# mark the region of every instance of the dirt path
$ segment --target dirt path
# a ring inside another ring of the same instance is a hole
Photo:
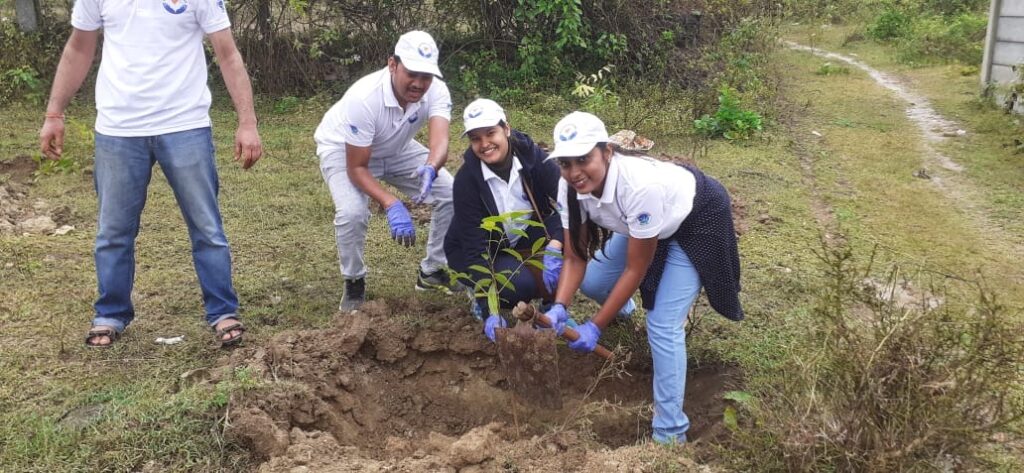
[[[891,91],[907,104],[905,114],[920,130],[923,150],[922,165],[929,180],[946,196],[948,201],[962,213],[981,234],[988,235],[987,239],[996,251],[1009,249],[1015,254],[1024,255],[1024,241],[998,223],[983,206],[984,200],[978,188],[963,174],[964,168],[953,159],[939,151],[936,147],[951,137],[959,136],[965,133],[958,124],[944,117],[933,108],[928,100],[909,89],[904,82],[894,75],[880,71],[852,57],[788,41],[783,42],[788,48],[813,54],[822,58],[844,62],[865,72],[878,84]]]

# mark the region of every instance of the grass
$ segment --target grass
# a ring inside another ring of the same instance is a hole
[[[81,172],[38,178],[31,196],[69,207],[76,231],[62,237],[0,236],[0,278],[3,282],[0,317],[7,338],[0,348],[0,435],[0,471],[56,471],[137,470],[150,462],[172,471],[251,470],[252,459],[220,435],[227,397],[246,383],[235,380],[215,386],[178,387],[178,375],[189,370],[214,366],[222,356],[201,320],[201,302],[182,220],[164,179],[155,173],[139,239],[135,300],[139,317],[114,349],[88,352],[80,343],[90,317],[95,284],[91,254],[96,205],[90,176]],[[698,162],[706,172],[724,182],[744,209],[747,230],[740,239],[747,320],[736,325],[707,312],[687,343],[693,361],[737,365],[746,374],[746,390],[761,395],[792,366],[786,362],[807,346],[807,324],[824,277],[815,254],[822,233],[840,230],[859,255],[881,247],[880,269],[897,260],[927,274],[982,275],[1013,309],[1022,305],[1020,255],[1001,242],[992,242],[935,187],[911,174],[922,165],[916,127],[903,116],[903,105],[854,67],[849,74],[816,75],[824,61],[801,52],[777,51],[788,113],[766,132],[747,142],[712,141]],[[222,188],[221,205],[235,263],[235,282],[250,329],[248,342],[258,344],[281,330],[322,326],[332,318],[341,290],[331,221],[334,209],[319,172],[311,136],[330,98],[260,102],[261,132],[267,154],[253,170],[242,172],[229,156],[234,116],[222,92],[213,110]],[[963,123],[969,135],[941,149],[966,167],[964,174],[1006,233],[1020,237],[1024,229],[1013,217],[1024,213],[1018,191],[1024,181],[1018,155],[1003,145],[1020,131],[1009,117],[976,104],[969,82],[950,67],[909,68],[895,64],[883,47],[861,41],[841,46],[846,30],[834,27],[817,34],[814,45],[856,55],[877,67],[904,75],[942,112]],[[404,249],[389,242],[385,219],[373,216],[367,246],[369,297],[412,297],[416,266],[424,248]],[[666,106],[673,112],[647,119],[636,130],[656,140],[658,153],[683,154],[692,149],[685,117],[686,103],[677,99]],[[552,124],[576,105],[562,98],[537,97],[531,103],[507,105],[512,125],[548,142]],[[1,160],[35,152],[39,109],[14,105],[0,111],[8,126],[0,137]],[[450,169],[455,170],[465,145],[458,119],[452,126]],[[152,344],[154,337],[184,334],[187,341],[169,348]],[[65,419],[94,406],[100,413],[77,427]],[[92,119],[87,104],[78,103],[69,114],[87,123]],[[637,345],[630,324],[622,324],[627,332],[607,335]],[[802,44],[808,32],[796,30],[788,35]],[[609,129],[627,120],[611,116]]]

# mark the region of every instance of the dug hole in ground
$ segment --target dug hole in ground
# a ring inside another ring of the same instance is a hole
[[[558,349],[563,407],[559,410],[535,409],[514,398],[493,346],[480,332],[480,324],[464,311],[434,302],[415,299],[369,301],[360,311],[336,315],[330,328],[280,332],[265,345],[238,348],[213,375],[212,383],[245,370],[260,380],[256,387],[237,391],[228,406],[225,435],[248,448],[262,462],[260,472],[429,471],[625,471],[634,471],[672,451],[650,443],[651,370],[649,357],[637,356],[619,369],[611,369],[597,356],[576,354],[561,343]],[[685,405],[692,422],[690,441],[707,441],[726,433],[721,421],[724,406],[721,395],[736,383],[736,370],[719,367],[690,367]],[[698,466],[682,456],[673,461],[677,467]]]

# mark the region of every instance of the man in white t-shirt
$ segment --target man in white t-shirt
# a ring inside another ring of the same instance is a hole
[[[452,175],[443,167],[447,159],[451,98],[437,65],[439,51],[432,37],[423,31],[412,31],[401,36],[385,68],[359,79],[324,116],[314,135],[323,177],[329,188],[335,207],[334,223],[341,273],[345,281],[345,291],[340,304],[342,311],[355,310],[365,301],[365,277],[367,272],[363,256],[369,216],[368,202],[371,197],[385,209],[392,238],[401,245],[410,246],[415,243],[415,228],[407,208],[400,199],[386,190],[379,181],[387,182],[411,198],[414,204],[427,203],[433,205],[425,258],[421,261],[416,286],[418,290],[435,289],[450,293],[450,282],[442,242],[452,219]],[[416,132],[427,125],[429,149],[414,140]]]
[[[64,111],[91,68],[101,31],[104,38],[95,94],[97,106],[94,177],[99,203],[95,255],[99,294],[95,306],[95,316],[85,342],[90,347],[109,347],[136,316],[131,298],[135,267],[134,245],[154,163],[158,163],[172,189],[185,220],[191,241],[193,260],[202,291],[206,319],[222,346],[237,345],[245,329],[238,317],[238,299],[231,280],[231,258],[222,223],[217,196],[219,187],[209,113],[211,97],[207,84],[207,65],[202,41],[208,37],[239,118],[235,136],[234,157],[247,170],[262,156],[249,77],[235,44],[223,0],[169,0],[142,2],[131,0],[75,0],[71,21],[73,28],[59,63],[40,136],[41,152],[53,160],[61,156],[64,137]]]

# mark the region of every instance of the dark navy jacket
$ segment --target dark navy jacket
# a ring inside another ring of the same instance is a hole
[[[449,267],[458,272],[468,273],[475,281],[486,276],[467,269],[472,265],[488,266],[482,255],[486,252],[493,258],[501,251],[501,247],[507,247],[507,240],[500,246],[490,241],[492,237],[489,232],[479,227],[483,218],[498,215],[497,207],[489,187],[483,176],[480,161],[470,148],[463,155],[464,162],[454,178],[453,190],[454,216],[444,241],[444,247]],[[513,152],[521,161],[520,182],[530,187],[541,215],[535,218],[543,221],[545,228],[527,227],[528,238],[520,238],[519,243],[525,247],[545,235],[544,229],[554,239],[562,241],[564,236],[560,217],[554,206],[556,201],[560,173],[555,163],[544,161],[547,154],[535,144],[529,136],[516,130],[512,130]]]

